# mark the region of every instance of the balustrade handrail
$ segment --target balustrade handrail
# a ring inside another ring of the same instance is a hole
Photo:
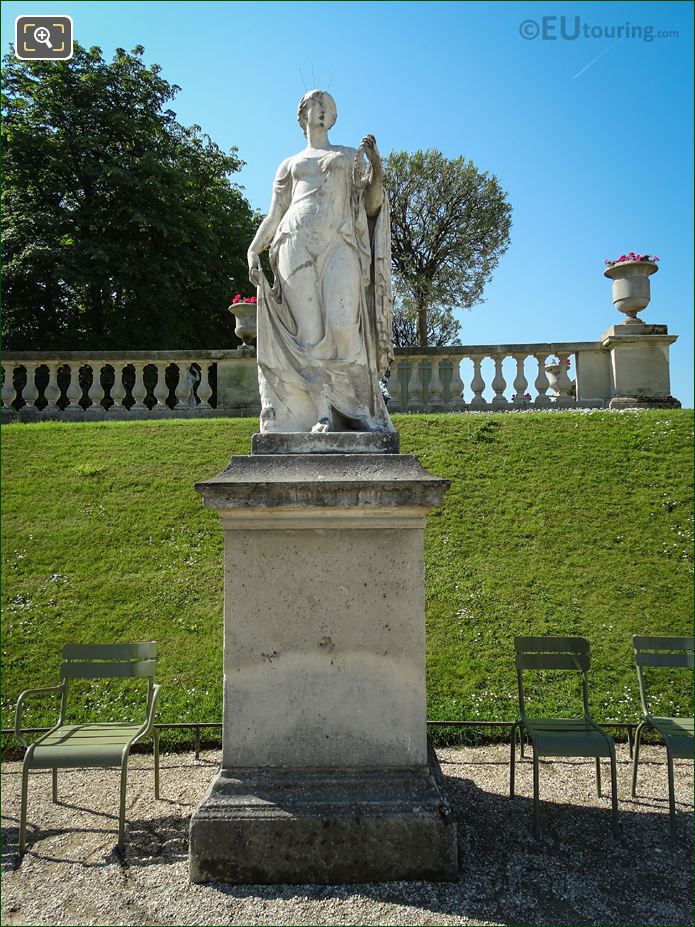
[[[120,361],[165,362],[175,362],[179,360],[213,360],[235,359],[248,353],[248,349],[244,352],[234,349],[200,350],[143,351],[66,351],[59,350],[49,351],[2,351],[2,360],[8,362],[35,361],[68,362],[72,360],[86,362],[90,360],[99,361],[105,364],[112,360]]]
[[[81,360],[86,361],[91,359],[105,363],[111,360],[147,361],[156,362],[192,359],[233,360],[249,354],[248,349],[242,351],[235,349],[224,349],[127,351],[115,350],[111,351],[65,350],[41,351],[3,351],[2,358],[8,362],[35,361]],[[544,351],[548,354],[569,353],[585,350],[600,349],[603,345],[598,341],[574,341],[570,342],[548,342],[508,344],[461,344],[446,346],[419,346],[395,347],[395,357],[436,356],[443,357],[504,354],[509,356],[522,353],[533,355]]]
[[[579,351],[601,349],[601,342],[595,341],[552,342],[508,344],[460,345],[429,347],[412,346],[394,348],[395,357],[438,356],[444,357],[463,356],[483,356],[487,357],[500,354],[508,356],[524,353],[531,355],[539,354],[544,352],[548,355],[560,353],[575,353]]]

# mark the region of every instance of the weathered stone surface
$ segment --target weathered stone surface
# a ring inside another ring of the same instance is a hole
[[[351,769],[345,770],[222,769],[190,821],[190,871],[193,882],[224,881],[235,883],[336,883],[420,879],[455,880],[459,871],[456,828],[433,751],[429,768],[422,770]]]
[[[317,454],[297,453],[236,457],[222,474],[196,486],[207,505],[219,511],[225,539],[223,771],[193,819],[191,834],[191,873],[194,880],[227,879],[238,882],[334,882],[455,876],[455,827],[447,820],[443,796],[428,762],[426,732],[423,541],[426,514],[441,501],[449,483],[428,473],[414,457],[392,453]]]
[[[626,324],[611,327],[602,337],[602,347],[610,355],[611,397],[609,409],[646,407],[643,400],[656,400],[649,405],[658,407],[659,403],[665,402],[667,407],[673,407],[670,392],[669,346],[678,339],[668,333],[665,325]]]
[[[347,431],[319,433],[305,432],[283,433],[259,433],[252,436],[252,454],[257,455],[284,454],[381,454],[385,453],[398,454],[401,446],[399,436],[396,432],[378,433]]]
[[[295,454],[291,455],[259,455],[234,457],[227,468],[217,476],[195,485],[196,490],[202,495],[206,506],[217,509],[314,506],[320,508],[358,506],[361,513],[368,508],[405,506],[430,508],[440,503],[451,482],[433,476],[411,455],[389,454]]]
[[[659,408],[674,409],[678,409],[682,407],[680,401],[671,396],[653,398],[655,397],[641,396],[643,397],[615,397],[610,401],[609,406],[610,410],[642,409]]]
[[[208,505],[219,510],[225,535],[224,766],[345,767],[376,766],[426,766],[423,542],[426,513],[441,501],[449,482],[432,477],[414,457],[392,454],[296,455],[237,456],[223,474],[197,487]]]

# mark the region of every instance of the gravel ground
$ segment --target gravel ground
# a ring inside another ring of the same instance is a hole
[[[17,856],[20,763],[7,762],[3,774],[3,848],[2,923],[7,925],[383,925],[515,924],[522,925],[692,925],[691,884],[692,763],[676,762],[677,839],[669,838],[665,754],[659,747],[644,747],[638,799],[629,799],[629,759],[626,746],[618,748],[621,837],[615,841],[610,830],[609,799],[595,797],[592,760],[545,762],[541,765],[542,837],[537,843],[531,836],[531,765],[528,759],[518,766],[517,799],[508,799],[508,749],[502,745],[437,751],[458,821],[461,863],[458,883],[399,882],[334,886],[273,886],[191,885],[187,873],[187,829],[189,816],[215,772],[220,753],[205,752],[197,762],[190,753],[163,755],[161,800],[154,801],[150,756],[134,755],[129,773],[127,850],[123,861],[116,852],[118,776],[115,771],[60,771],[58,805],[50,803],[50,771],[34,771],[30,777],[28,851],[20,867]]]

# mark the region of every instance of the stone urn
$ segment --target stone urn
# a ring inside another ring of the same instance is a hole
[[[644,324],[642,320],[637,318],[637,313],[645,309],[650,301],[650,275],[658,271],[658,265],[650,261],[631,260],[621,262],[609,267],[604,271],[604,275],[613,280],[612,291],[612,298],[615,308],[629,316],[624,324],[640,325]]]
[[[244,347],[250,347],[252,340],[256,337],[257,331],[257,306],[255,300],[252,302],[240,301],[229,306],[228,310],[234,315],[236,323],[235,330],[235,334],[242,340]]]
[[[546,364],[544,367],[549,383],[549,387],[555,396],[559,396],[558,382],[562,366],[562,365],[558,363],[556,364]]]

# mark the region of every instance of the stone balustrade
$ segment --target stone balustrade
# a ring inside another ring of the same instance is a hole
[[[65,352],[58,354],[46,352],[9,352],[3,356],[2,420],[98,420],[128,418],[180,417],[214,415],[217,411],[217,362],[235,351],[173,352]]]
[[[626,395],[628,403],[649,395],[674,402],[668,395],[668,346],[676,339],[662,326],[643,326],[638,334],[622,333],[623,326],[614,327],[599,341],[460,346],[398,349],[387,383],[390,412],[448,412],[617,407]],[[9,352],[3,356],[2,421],[135,419],[164,417],[257,416],[260,409],[254,348],[243,347],[232,350],[184,352]],[[636,386],[631,392],[619,378],[625,366]]]
[[[600,350],[600,344],[592,342],[457,346],[438,348],[397,349],[387,386],[391,398],[388,407],[391,412],[503,411],[533,408],[566,408],[578,406],[602,407],[605,403],[600,396],[580,396],[572,379],[579,370],[581,352]],[[558,358],[557,372],[550,362]]]

